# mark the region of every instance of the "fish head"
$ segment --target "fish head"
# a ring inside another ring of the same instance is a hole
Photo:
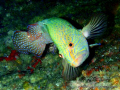
[[[82,34],[78,33],[77,33],[76,29],[73,33],[69,33],[65,35],[64,36],[61,40],[62,40],[61,45],[60,43],[58,47],[59,51],[59,56],[62,57],[64,58],[62,59],[66,59],[69,64],[74,67],[78,67],[79,66],[85,61],[89,54],[88,44],[85,38]]]
[[[57,47],[59,51],[59,56],[66,60],[67,60],[67,61],[71,66],[76,67],[77,67],[83,63],[88,56],[89,54],[89,50],[87,41],[83,34],[79,31],[71,24],[65,20],[57,18],[54,18],[50,20],[49,21],[50,24],[46,25],[48,26],[49,33],[53,41]]]

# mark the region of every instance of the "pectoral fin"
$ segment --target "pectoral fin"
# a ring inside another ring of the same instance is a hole
[[[72,80],[77,78],[80,74],[80,68],[78,67],[71,67],[73,66],[69,65],[69,62],[68,64],[66,60],[63,60],[62,64],[63,62],[63,69],[64,67],[63,72],[63,76],[65,79],[66,80]]]
[[[107,25],[106,16],[103,14],[97,14],[93,16],[88,24],[84,27],[83,26],[82,32],[84,36],[88,39],[90,38],[94,38],[99,36],[103,34],[103,33],[107,27]]]

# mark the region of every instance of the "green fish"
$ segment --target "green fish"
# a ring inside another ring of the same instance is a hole
[[[67,21],[61,18],[57,18],[55,17],[43,20],[44,21],[40,21],[34,24],[28,25],[28,31],[16,31],[14,34],[13,42],[16,49],[21,52],[28,53],[28,52],[40,55],[42,55],[43,51],[45,50],[46,44],[53,43],[55,44],[59,51],[59,55],[62,59],[63,57],[63,68],[64,66],[63,76],[68,80],[70,80],[78,76],[79,72],[79,68],[78,67],[88,58],[89,54],[89,46],[87,40],[87,39],[94,38],[101,35],[105,30],[105,29],[107,26],[106,18],[104,14],[99,14],[101,15],[95,15],[95,16],[91,18],[90,22],[81,30],[76,29],[74,26]]]

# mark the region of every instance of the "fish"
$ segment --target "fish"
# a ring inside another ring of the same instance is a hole
[[[92,47],[90,48],[101,45],[101,43],[96,43],[94,44],[90,44],[89,47]]]
[[[26,31],[15,31],[13,38],[13,42],[14,46],[19,52],[24,53],[33,53],[41,56],[45,50],[46,44],[53,43],[54,43],[57,48],[59,52],[59,57],[63,58],[62,59],[63,69],[63,75],[66,80],[70,80],[77,77],[80,74],[79,69],[80,71],[79,66],[88,58],[89,54],[89,46],[87,40],[88,39],[95,38],[102,35],[104,33],[107,26],[107,24],[106,15],[102,14],[98,14],[94,15],[86,26],[81,29],[78,29],[76,28],[70,23],[66,20],[61,18],[54,17],[46,19],[30,25],[27,26],[28,30]]]

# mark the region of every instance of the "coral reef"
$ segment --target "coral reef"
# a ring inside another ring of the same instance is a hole
[[[8,0],[1,0],[0,3],[1,3],[0,8],[0,16],[1,14],[0,21],[0,90],[56,90],[119,90],[120,88],[120,6],[118,2],[120,0],[108,0],[101,2],[101,0],[94,0],[90,1],[88,0],[84,1],[80,0],[55,0],[57,1],[49,0],[14,0],[16,1]],[[90,63],[85,64],[85,65],[80,67],[81,69],[81,75],[75,80],[69,81],[65,81],[62,76],[62,72],[63,68],[61,63],[62,59],[58,56],[57,50],[56,49],[54,53],[51,53],[51,49],[52,49],[54,45],[49,48],[49,49],[45,56],[41,57],[41,58],[34,55],[30,53],[28,54],[18,53],[20,52],[16,51],[13,45],[12,38],[15,30],[25,30],[27,29],[27,25],[40,21],[46,18],[53,17],[61,17],[67,19],[69,19],[78,23],[79,25],[84,26],[88,22],[89,18],[92,14],[98,12],[102,12],[106,13],[107,16],[108,14],[108,28],[105,34],[102,38],[95,39],[95,43],[101,43],[101,45],[97,47],[95,47],[95,54],[93,58]]]

